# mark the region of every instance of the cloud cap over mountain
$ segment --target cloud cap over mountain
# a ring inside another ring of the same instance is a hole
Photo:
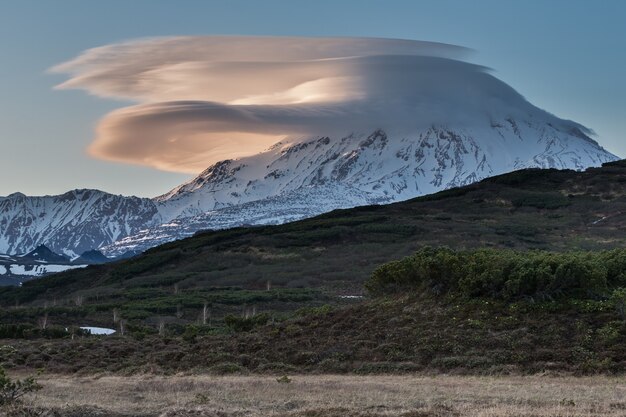
[[[586,131],[585,127],[555,117],[533,106],[510,87],[489,74],[486,68],[462,61],[468,50],[458,46],[406,40],[365,38],[297,38],[216,36],[143,39],[91,49],[72,60],[54,67],[53,71],[67,73],[71,77],[58,88],[80,88],[99,96],[134,100],[139,104],[113,111],[101,120],[89,152],[99,158],[154,167],[162,170],[197,173],[216,161],[255,154],[278,142],[313,136],[344,134],[380,128],[406,135],[431,125],[454,124],[461,127],[484,123],[495,118],[520,116],[547,119],[550,123]]]

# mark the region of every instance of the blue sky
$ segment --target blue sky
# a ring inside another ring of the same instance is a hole
[[[401,38],[434,41],[466,46],[476,50],[469,60],[493,68],[496,76],[515,88],[534,104],[564,118],[574,120],[596,130],[601,145],[621,156],[626,156],[626,142],[622,139],[626,126],[626,1],[615,0],[593,1],[534,0],[518,1],[361,1],[169,1],[144,0],[122,1],[51,1],[5,0],[0,3],[0,168],[0,196],[19,191],[32,195],[55,194],[74,188],[96,188],[115,193],[156,196],[190,177],[152,169],[97,160],[86,155],[85,149],[93,139],[93,127],[103,115],[128,103],[90,96],[78,90],[53,90],[53,86],[65,79],[62,75],[45,73],[48,68],[72,58],[85,49],[130,39],[152,36],[219,34],[312,36],[359,36]]]

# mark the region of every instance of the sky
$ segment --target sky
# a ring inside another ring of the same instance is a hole
[[[68,73],[49,72],[51,68],[74,59],[89,49],[148,37],[218,35],[396,38],[447,43],[473,49],[466,60],[492,68],[494,75],[514,88],[533,104],[565,119],[571,119],[594,130],[600,143],[611,152],[626,157],[626,142],[622,139],[626,126],[626,24],[626,2],[619,0],[597,2],[568,0],[478,1],[347,1],[169,1],[143,0],[102,2],[5,0],[0,3],[0,157],[0,196],[18,191],[30,195],[57,194],[75,188],[96,188],[118,194],[152,197],[163,193],[191,177],[191,173],[162,171],[173,167],[151,163],[138,165],[120,162],[120,158],[104,158],[92,149],[104,116],[138,104],[137,94],[101,94],[91,85],[83,90],[53,88],[68,80]]]

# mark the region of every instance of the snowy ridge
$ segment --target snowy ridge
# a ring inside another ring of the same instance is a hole
[[[367,204],[367,197],[348,187],[340,186],[332,189],[321,187],[310,187],[285,193],[280,195],[211,211],[195,216],[179,218],[153,228],[143,230],[136,234],[122,239],[100,249],[108,256],[116,257],[130,251],[142,251],[161,244],[191,236],[200,231],[221,229],[244,226],[281,224],[287,222],[294,221],[324,213],[335,209],[350,207],[361,204]]]
[[[95,190],[74,190],[58,196],[27,197],[19,192],[5,197],[0,197],[0,253],[16,254],[29,252],[39,245],[44,244],[57,253],[62,253],[73,258],[82,252],[108,244],[148,226],[160,224],[160,220],[156,206],[152,200],[133,197],[118,196]]]

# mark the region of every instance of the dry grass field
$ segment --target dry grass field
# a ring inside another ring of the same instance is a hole
[[[46,375],[40,379],[43,389],[26,399],[26,404],[38,413],[14,415],[102,416],[184,416],[231,417],[238,416],[345,417],[402,416],[406,417],[469,416],[491,417],[500,416],[552,417],[603,416],[626,416],[626,378],[599,377],[512,376],[508,377],[414,376],[370,376],[298,375],[290,377],[290,382],[279,382],[275,376],[146,376],[124,377],[117,376],[85,377],[52,376]],[[45,413],[42,408],[58,410]]]

